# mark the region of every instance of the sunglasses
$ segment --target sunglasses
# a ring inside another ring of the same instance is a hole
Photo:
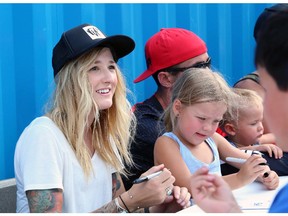
[[[202,61],[203,62],[198,62],[195,64],[191,66],[183,68],[167,68],[165,71],[172,73],[175,73],[182,72],[188,69],[193,68],[211,68],[211,57],[208,57],[207,61],[206,62]]]

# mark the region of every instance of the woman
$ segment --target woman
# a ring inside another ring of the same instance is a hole
[[[141,211],[162,212],[174,212],[188,206],[190,195],[185,188],[173,187],[175,179],[163,165],[153,167],[142,175],[146,175],[163,170],[160,175],[148,181],[133,186],[129,191],[125,192],[119,173],[126,174],[123,170],[123,163],[132,164],[128,149],[128,144],[135,129],[135,122],[134,117],[130,110],[130,105],[126,98],[126,88],[123,77],[116,63],[118,59],[130,53],[135,47],[134,41],[129,37],[122,35],[118,35],[107,37],[97,28],[88,24],[83,24],[67,31],[62,34],[61,38],[54,48],[52,62],[56,85],[54,96],[45,115],[34,120],[24,131],[18,141],[15,152],[15,171],[17,186],[17,212],[128,212]]]

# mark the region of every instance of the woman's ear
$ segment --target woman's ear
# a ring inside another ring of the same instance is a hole
[[[235,126],[231,123],[225,123],[224,126],[224,131],[231,136],[235,136],[236,132],[236,130]]]
[[[182,104],[180,100],[179,99],[175,99],[175,101],[173,103],[173,111],[176,117],[177,115],[177,118],[180,114],[182,109]]]

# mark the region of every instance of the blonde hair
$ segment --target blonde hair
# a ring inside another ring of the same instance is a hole
[[[183,105],[187,106],[199,103],[210,102],[223,102],[228,108],[228,104],[235,101],[235,95],[225,80],[220,73],[214,72],[209,69],[197,68],[192,68],[183,72],[183,75],[176,80],[173,87],[172,96],[172,100],[167,108],[164,113],[164,121],[167,131],[172,131],[175,127],[177,119],[172,109],[173,103],[177,98]]]
[[[227,123],[232,123],[237,125],[238,123],[239,118],[243,112],[250,108],[255,106],[258,107],[262,107],[263,105],[263,100],[261,96],[255,91],[247,89],[237,88],[233,88],[233,92],[239,96],[238,101],[236,104],[231,104],[230,108],[230,112],[226,112],[223,117],[223,126]]]
[[[136,120],[131,110],[131,106],[127,99],[127,91],[124,78],[119,68],[116,68],[116,72],[118,81],[113,99],[113,104],[108,110],[100,110],[93,98],[93,92],[91,84],[89,82],[87,73],[96,56],[101,52],[103,48],[96,48],[75,60],[70,62],[64,66],[55,78],[56,88],[50,103],[50,107],[46,115],[51,118],[58,126],[64,134],[75,154],[86,176],[92,172],[91,156],[84,140],[84,135],[86,130],[91,128],[92,132],[92,145],[98,155],[107,163],[111,165],[118,171],[124,174],[122,159],[127,164],[132,164],[132,160],[129,153],[129,144],[135,132]],[[89,126],[88,117],[93,111],[95,118],[92,125]]]

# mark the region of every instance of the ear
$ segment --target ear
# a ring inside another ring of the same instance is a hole
[[[230,123],[226,123],[224,126],[224,129],[226,133],[232,136],[235,136],[236,132],[236,129],[234,125]]]
[[[182,104],[180,100],[179,99],[175,99],[175,101],[173,103],[173,107],[172,108],[175,115],[176,116],[178,116],[181,112],[182,108]]]
[[[158,79],[161,85],[167,88],[168,88],[172,87],[173,83],[171,79],[171,74],[170,74],[167,72],[161,71],[160,73],[159,71],[158,78]]]

